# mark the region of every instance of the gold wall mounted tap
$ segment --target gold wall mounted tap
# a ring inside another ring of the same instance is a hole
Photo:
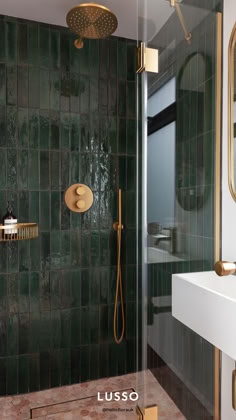
[[[215,263],[215,271],[218,276],[226,276],[231,274],[235,274],[236,272],[236,264],[235,262],[219,261]]]

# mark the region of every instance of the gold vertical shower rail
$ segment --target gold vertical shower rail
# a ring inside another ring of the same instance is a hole
[[[123,227],[122,222],[122,192],[119,188],[118,197],[118,214],[119,212],[118,221],[113,224],[114,231],[117,231],[117,270],[116,293],[115,297],[114,316],[113,321],[114,333],[114,338],[117,344],[119,344],[123,341],[125,326],[124,306],[123,297],[122,282],[121,263],[121,240]],[[122,314],[122,331],[119,339],[117,333],[117,321],[118,305],[118,301],[119,289],[120,291],[121,312]]]

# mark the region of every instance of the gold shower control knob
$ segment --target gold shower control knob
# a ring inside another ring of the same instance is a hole
[[[215,263],[215,271],[218,276],[225,276],[236,273],[236,264],[235,262],[219,261]]]
[[[81,186],[79,186],[76,190],[76,194],[80,196],[85,194],[85,188]]]
[[[83,200],[79,200],[76,202],[76,206],[80,209],[83,209],[85,206],[85,201]]]

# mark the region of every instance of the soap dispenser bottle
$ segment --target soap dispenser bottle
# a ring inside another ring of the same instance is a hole
[[[13,225],[17,224],[17,220],[16,216],[13,215],[13,210],[10,202],[9,200],[7,208],[7,212],[3,217],[3,225]],[[7,235],[11,234],[15,234],[17,233],[17,229],[6,229],[4,233]]]

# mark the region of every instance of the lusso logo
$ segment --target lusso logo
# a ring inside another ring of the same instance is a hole
[[[105,392],[102,396],[100,392],[98,392],[98,401],[121,401],[127,401],[128,399],[132,401],[137,401],[139,397],[137,392],[131,392],[129,393],[125,391],[123,392]]]

